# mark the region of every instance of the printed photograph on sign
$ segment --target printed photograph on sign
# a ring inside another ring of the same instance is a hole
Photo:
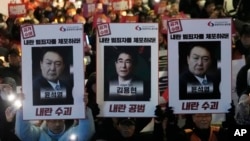
[[[33,105],[62,105],[62,104],[66,105],[73,104],[72,87],[73,89],[73,74],[70,73],[70,66],[73,66],[73,59],[72,55],[73,50],[72,46],[65,46],[61,47],[32,47],[33,73]]]
[[[223,113],[227,112],[230,106],[231,100],[232,72],[231,74],[232,66],[232,56],[231,19],[182,19],[174,21],[172,20],[168,24],[169,29],[168,34],[168,82],[169,105],[175,109],[174,113],[182,114],[203,113]],[[175,28],[177,24],[181,27]],[[189,28],[194,27],[196,28]],[[183,30],[176,30],[181,29]]]
[[[105,76],[103,80],[108,81],[104,83],[104,100],[107,101],[149,101],[151,93],[150,87],[151,83],[150,84],[151,74],[150,67],[151,65],[149,61],[150,57],[150,46],[145,47],[139,46],[104,46],[104,55],[105,53],[104,61],[105,65],[104,72]]]
[[[21,36],[22,54],[22,92],[24,95],[22,113],[23,111],[23,120],[67,119],[80,119],[85,118],[86,110],[85,106],[86,104],[84,99],[85,91],[85,85],[84,64],[83,60],[84,56],[84,39],[83,24],[50,24],[48,25],[26,25],[22,26],[20,32],[22,32]],[[50,30],[50,34],[46,33]]]
[[[97,32],[97,56],[96,89],[97,91],[96,100],[100,108],[99,117],[153,117],[154,115],[155,106],[151,105],[158,105],[159,97],[158,69],[159,67],[158,46],[159,42],[158,36],[159,32],[157,23],[135,23],[112,23],[108,24],[98,25]],[[124,29],[124,32],[120,32],[120,29]]]
[[[220,91],[219,87],[221,79],[221,71],[218,65],[218,62],[221,62],[220,55],[220,49],[221,45],[220,41],[201,41],[197,42],[179,42],[179,100],[196,99],[221,99]]]

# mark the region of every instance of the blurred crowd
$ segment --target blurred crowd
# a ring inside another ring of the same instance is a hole
[[[68,23],[82,23],[84,26],[84,31],[89,40],[89,44],[84,47],[85,58],[84,62],[86,66],[85,77],[88,80],[85,87],[88,94],[88,117],[94,119],[87,122],[79,121],[66,120],[62,123],[55,121],[53,122],[60,124],[63,129],[57,134],[54,125],[49,121],[45,124],[31,124],[35,127],[33,131],[40,127],[48,126],[47,128],[35,133],[43,132],[52,141],[67,141],[60,138],[72,126],[76,127],[84,123],[88,125],[88,122],[93,122],[95,127],[89,126],[85,126],[95,130],[96,133],[90,132],[85,136],[92,136],[84,140],[109,141],[143,141],[147,140],[166,141],[196,141],[200,139],[200,141],[215,141],[226,140],[230,132],[226,130],[235,125],[250,125],[250,99],[248,94],[250,89],[247,78],[247,71],[250,67],[249,62],[250,35],[249,14],[245,7],[241,7],[240,3],[234,2],[236,13],[237,14],[233,14],[225,8],[224,0],[166,0],[152,1],[134,0],[132,6],[124,10],[117,11],[109,4],[104,4],[102,0],[96,3],[102,6],[97,6],[93,14],[88,15],[84,14],[84,9],[69,0],[65,0],[61,2],[57,0],[53,0],[45,5],[41,5],[35,0],[25,1],[29,6],[25,15],[19,16],[8,16],[0,13],[0,88],[1,92],[0,103],[0,141],[16,141],[20,140],[27,141],[27,138],[20,138],[19,134],[17,135],[15,129],[16,125],[15,115],[7,110],[12,105],[8,101],[4,91],[16,91],[16,86],[22,86],[21,63],[21,57],[22,55],[20,42],[20,26],[24,24],[45,24]],[[155,118],[135,118],[131,117],[125,118],[101,118],[97,116],[100,110],[96,101],[96,34],[95,27],[97,23],[103,23],[107,22],[116,23],[132,22],[143,23],[158,23],[160,28],[159,33],[159,50],[167,50],[168,46],[167,41],[167,32],[164,31],[163,20],[167,18],[186,18],[191,19],[214,18],[232,18],[234,23],[233,27],[232,54],[233,58],[241,58],[243,55],[246,60],[246,65],[237,78],[237,92],[239,99],[239,106],[233,105],[226,114],[226,118],[222,125],[214,127],[211,122],[212,120],[212,114],[199,114],[185,115],[185,125],[181,127],[178,123],[179,115],[173,114],[173,110],[166,104],[165,110],[156,105],[151,105],[156,107]],[[141,132],[153,119],[154,124],[153,131],[149,133]],[[37,138],[28,138],[29,140],[34,141],[42,140],[41,136]],[[135,17],[134,21],[128,18],[128,17]],[[244,6],[246,6],[247,1],[243,0]],[[7,85],[12,87],[6,90]],[[82,5],[87,3],[83,0]],[[243,15],[236,15],[243,12]],[[237,10],[236,7],[242,8]],[[19,117],[21,113],[17,113]],[[85,134],[79,135],[84,136]],[[88,130],[83,131],[88,132]]]

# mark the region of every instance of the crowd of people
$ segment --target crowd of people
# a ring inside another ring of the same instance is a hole
[[[250,24],[245,23],[247,15],[246,13],[242,22],[236,21],[236,29],[232,49],[233,55],[243,56],[246,60],[246,65],[242,67],[237,76],[236,88],[239,99],[239,103],[236,105],[232,104],[232,106],[226,114],[226,119],[221,125],[217,126],[212,125],[212,113],[185,115],[185,125],[180,127],[178,123],[179,116],[174,114],[172,108],[166,104],[164,111],[160,105],[151,105],[156,107],[154,118],[136,118],[132,117],[122,118],[108,118],[98,117],[100,108],[96,102],[96,62],[95,15],[87,16],[83,16],[83,12],[81,8],[77,8],[72,2],[65,0],[62,7],[53,5],[41,6],[37,5],[27,9],[27,14],[21,17],[6,16],[0,13],[0,57],[0,96],[0,141],[64,141],[68,140],[89,141],[143,141],[147,140],[166,141],[215,141],[226,140],[231,136],[231,132],[230,128],[239,125],[250,125],[250,86],[248,78],[249,63],[250,35]],[[86,106],[86,119],[78,120],[46,120],[36,124],[22,119],[22,108],[17,111],[13,110],[12,104],[7,97],[12,92],[16,92],[16,86],[22,86],[22,77],[21,72],[25,68],[21,68],[22,56],[20,42],[20,33],[19,29],[22,24],[52,24],[54,23],[82,23],[84,26],[84,32],[88,35],[90,42],[88,46],[84,48],[85,56],[88,56],[90,61],[86,64],[85,77],[88,80],[85,86],[88,96],[85,96]],[[133,6],[129,9],[122,11],[115,11],[108,5],[106,10],[97,10],[96,13],[101,13],[103,18],[108,19],[104,22],[124,22],[124,12],[131,16],[138,16],[137,23],[154,22],[159,23],[160,30],[162,27],[162,17],[166,16],[170,18],[232,18],[223,7],[224,0],[161,0],[158,4],[150,0],[146,3],[142,0],[134,0]],[[167,50],[167,33],[159,31],[159,50]],[[154,123],[154,127],[153,131],[149,133],[141,132],[153,119]],[[71,138],[73,132],[78,138]],[[30,0],[30,3],[34,3],[34,0]]]

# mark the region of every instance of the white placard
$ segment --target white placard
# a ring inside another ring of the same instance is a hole
[[[24,119],[30,120],[43,119],[74,119],[85,118],[85,105],[83,100],[84,90],[83,48],[83,24],[53,24],[51,25],[23,25],[21,28],[22,61],[22,90],[25,96],[23,104]]]
[[[101,108],[99,116],[106,117],[153,117],[154,115],[155,106],[158,105],[158,64],[158,24],[154,23],[112,23],[108,24],[101,24],[97,26],[98,31],[97,42],[97,102]],[[132,73],[133,77],[122,84],[117,78],[128,72],[128,65],[130,65],[134,66]],[[120,59],[119,52],[124,52],[124,59]],[[125,59],[129,53],[132,59]],[[120,69],[121,64],[125,65]]]
[[[180,20],[176,19],[167,21],[168,31],[168,36],[169,76],[169,103],[174,109],[175,113],[224,113],[230,108],[231,98],[231,50],[232,45],[231,34],[231,26],[232,24],[231,19],[182,19]],[[200,81],[202,81],[202,76],[208,83],[200,86]],[[199,49],[195,53],[192,49],[194,46]],[[196,47],[205,45],[206,49]],[[209,53],[201,54],[204,50]],[[194,60],[200,63],[194,64]],[[195,77],[193,74],[195,74],[200,77]],[[205,64],[207,60],[209,64]],[[203,70],[206,72],[204,76]],[[191,49],[192,54],[189,53]],[[211,56],[208,58],[205,56]]]

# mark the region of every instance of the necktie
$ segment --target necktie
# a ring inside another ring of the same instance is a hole
[[[207,85],[208,81],[207,83],[207,80],[203,79],[202,83],[203,85]]]
[[[55,90],[60,90],[60,88],[61,90],[60,85],[56,85],[55,88]]]

